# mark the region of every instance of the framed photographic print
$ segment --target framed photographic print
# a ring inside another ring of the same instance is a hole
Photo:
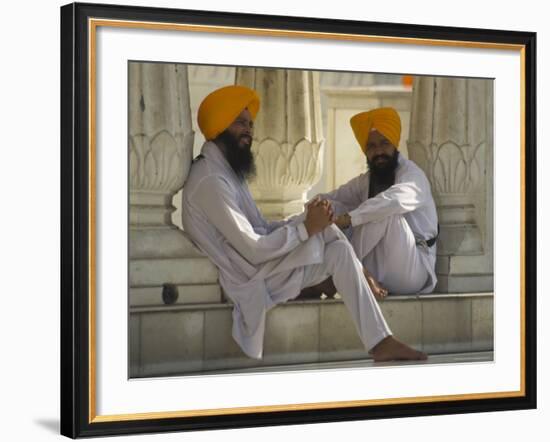
[[[536,245],[535,33],[91,4],[72,4],[61,7],[61,314],[61,433],[73,437],[290,424],[536,408]]]

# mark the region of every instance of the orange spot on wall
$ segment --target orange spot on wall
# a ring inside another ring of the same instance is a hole
[[[411,75],[403,75],[402,78],[402,85],[406,87],[412,88],[413,82],[413,76]]]

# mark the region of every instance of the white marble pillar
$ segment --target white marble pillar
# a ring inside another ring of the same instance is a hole
[[[264,216],[269,219],[280,219],[302,211],[308,191],[321,177],[324,142],[322,124],[319,81],[319,73],[310,71],[274,69],[237,68],[236,83],[255,89],[260,96],[261,104],[255,123],[253,150],[257,168],[257,176],[250,184],[250,189]]]
[[[129,212],[130,304],[134,306],[163,304],[162,288],[168,284],[177,289],[179,296],[175,302],[207,302],[220,299],[220,291],[217,285],[217,273],[211,262],[198,252],[171,220],[173,209],[172,198],[183,186],[191,164],[194,134],[192,129],[186,65],[164,63],[129,63],[129,164],[130,208]]]
[[[463,292],[489,291],[493,289],[493,135],[493,84],[491,80],[423,77],[416,77],[414,81],[410,133],[408,143],[409,157],[425,171],[432,185],[432,190],[437,206],[441,230],[438,245],[437,273],[439,282],[436,291]]]

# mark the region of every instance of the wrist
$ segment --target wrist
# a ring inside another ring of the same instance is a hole
[[[301,224],[300,222],[297,226],[298,235],[300,239],[300,241],[305,242],[309,237],[310,236],[304,221]]]
[[[351,218],[349,214],[347,213],[340,216],[340,224],[343,228],[347,228],[351,226]]]
[[[305,222],[304,220],[304,225],[307,232],[308,236],[309,237],[315,234],[314,229],[310,222],[309,223],[307,219]]]

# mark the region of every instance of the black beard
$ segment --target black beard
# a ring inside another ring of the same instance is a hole
[[[220,134],[217,138],[222,142],[225,147],[225,156],[232,169],[241,180],[247,180],[254,177],[256,174],[256,169],[254,161],[254,157],[251,150],[251,143],[246,147],[240,147],[239,143],[242,138],[248,137],[244,135],[238,138],[234,136],[226,130]]]
[[[395,170],[397,169],[398,163],[399,151],[395,150],[393,156],[382,154],[375,157],[370,162],[367,157],[367,164],[371,173],[371,177],[375,178],[375,180],[381,183],[393,184],[395,179]],[[381,165],[378,164],[374,161],[379,157],[384,157],[387,161]]]

